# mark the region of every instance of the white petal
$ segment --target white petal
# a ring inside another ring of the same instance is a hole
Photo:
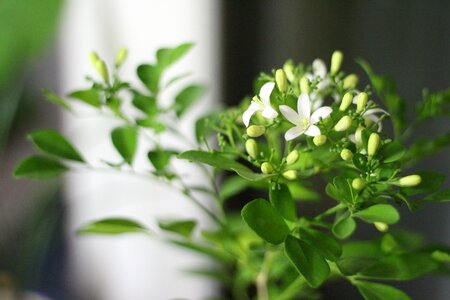
[[[304,93],[303,93],[299,96],[297,104],[298,115],[301,117],[309,118],[311,113],[311,102],[309,97],[308,94]]]
[[[359,92],[357,95],[355,95],[352,101],[353,104],[357,104],[357,100]]]
[[[299,115],[290,107],[285,105],[278,106],[280,111],[287,120],[295,125],[296,125],[299,123],[300,119]]]
[[[305,73],[304,75],[310,82],[314,80],[315,78],[313,74],[308,72],[309,73]]]
[[[390,114],[386,111],[380,108],[373,108],[375,109],[370,109],[366,111],[363,115],[363,116],[372,115],[378,113],[383,113],[388,115]]]
[[[276,111],[269,105],[267,105],[265,109],[262,112],[262,116],[268,119],[273,119],[277,117],[278,115],[277,111]]]
[[[309,136],[313,136],[313,137],[317,136],[321,134],[320,130],[317,126],[313,125],[310,125],[306,131],[304,133]]]
[[[329,78],[325,78],[321,80],[317,85],[318,90],[323,90],[327,87],[329,86],[330,82]]]
[[[268,104],[270,103],[270,96],[274,88],[275,84],[274,82],[267,82],[262,86],[259,94],[260,98],[263,103]]]
[[[327,73],[327,69],[326,65],[323,60],[319,59],[315,59],[312,64],[313,72],[315,76],[319,76],[323,79],[325,78]]]
[[[243,122],[247,128],[249,125],[250,119],[254,113],[260,110],[261,110],[260,105],[257,103],[252,101],[250,105],[246,111],[243,114],[242,118]]]
[[[317,98],[317,95],[314,95],[315,100],[313,102],[312,106],[312,110],[315,111],[321,107],[324,101],[322,98]],[[313,94],[311,94],[311,98],[313,99]]]
[[[302,129],[296,126],[296,127],[291,128],[285,133],[285,137],[286,141],[289,141],[296,138],[297,137],[303,134],[305,132]]]
[[[327,106],[323,106],[325,107],[321,107],[317,110],[311,115],[311,123],[314,124],[320,121],[320,118],[324,119],[329,116],[332,112],[332,108]]]

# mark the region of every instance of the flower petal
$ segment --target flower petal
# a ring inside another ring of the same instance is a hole
[[[303,93],[299,96],[297,104],[298,115],[301,117],[306,118],[310,119],[309,118],[311,114],[311,102],[309,97],[308,94],[304,93]]]
[[[378,113],[383,113],[388,115],[390,114],[386,111],[380,108],[374,108],[372,109],[368,109],[363,115],[363,116],[372,115]]]
[[[285,137],[286,141],[289,141],[296,138],[304,133],[304,131],[300,128],[296,126],[296,127],[291,128],[285,133]]]
[[[321,134],[320,130],[317,126],[313,125],[310,125],[306,131],[304,132],[306,135],[314,137],[319,135]]]
[[[312,101],[312,111],[315,111],[321,107],[324,101],[321,97],[320,99],[317,94],[312,93],[310,97],[311,99],[315,99],[313,100]]]
[[[322,60],[318,58],[313,61],[312,66],[314,75],[317,76],[321,77],[323,79],[325,78],[327,73],[327,69],[326,65],[323,60]]]
[[[277,117],[278,116],[278,112],[271,107],[270,105],[266,105],[265,109],[262,112],[262,116],[268,119],[273,119]]]
[[[299,115],[290,107],[285,105],[282,105],[278,107],[283,116],[290,122],[295,125],[296,125],[299,123],[300,119]]]
[[[323,78],[317,85],[318,90],[323,90],[329,86],[330,82],[329,78]]]
[[[261,110],[261,108],[259,104],[255,102],[252,101],[249,107],[248,108],[243,114],[242,118],[243,122],[247,128],[249,125],[250,119],[254,113],[260,110]]]
[[[267,105],[268,104],[270,104],[270,96],[274,88],[275,84],[275,82],[267,82],[262,86],[259,94],[261,101]]]
[[[311,116],[311,123],[314,124],[320,121],[320,118],[324,119],[329,116],[332,112],[332,108],[328,106],[323,106],[325,107],[321,107],[314,112]]]

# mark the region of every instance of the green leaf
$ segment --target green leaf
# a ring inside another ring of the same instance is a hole
[[[383,284],[364,281],[356,281],[356,285],[359,291],[365,300],[385,300],[389,299],[394,300],[410,300],[411,298],[406,294],[402,291],[398,289],[388,285]]]
[[[446,202],[450,201],[450,189],[444,189],[444,190],[437,192],[427,196],[423,199],[422,198],[422,202]]]
[[[243,178],[239,176],[231,176],[226,179],[225,179],[220,188],[219,192],[221,201],[223,202],[231,197],[236,195],[243,191],[248,187],[249,183],[248,181]]]
[[[44,89],[43,92],[44,95],[48,101],[56,105],[60,106],[69,111],[72,111],[72,107],[62,98],[58,96],[54,93],[51,91],[47,89]]]
[[[72,92],[68,95],[69,97],[77,99],[87,104],[97,108],[101,107],[102,103],[100,96],[100,95],[97,90],[93,89],[89,89],[85,90],[80,90]]]
[[[191,43],[185,43],[173,48],[162,48],[157,51],[156,55],[158,63],[158,65],[162,67],[162,68],[166,68],[181,58],[192,48],[193,44]]]
[[[195,128],[196,138],[198,143],[201,143],[214,133],[214,131],[211,127],[211,125],[218,123],[221,115],[223,115],[219,112],[214,112],[198,119],[195,124]]]
[[[136,153],[138,133],[136,128],[131,126],[126,126],[124,127],[120,127],[116,128],[111,132],[111,136],[112,142],[115,147],[119,153],[126,162],[131,165],[134,157],[135,151]]]
[[[292,196],[287,186],[283,184],[274,183],[270,188],[269,195],[269,199],[272,204],[285,219],[295,222],[297,218],[295,204]]]
[[[297,201],[319,201],[321,196],[318,192],[313,189],[304,186],[298,182],[294,182],[292,183],[287,183],[291,194],[293,198]]]
[[[355,153],[352,159],[353,164],[360,170],[364,172],[366,172],[369,170],[368,165],[368,161],[367,156],[363,155],[359,153]]]
[[[20,162],[16,168],[13,175],[17,178],[43,179],[53,178],[69,170],[65,165],[64,165],[57,161],[46,157],[40,156],[31,156]]]
[[[338,176],[333,179],[333,184],[329,183],[326,187],[326,192],[329,196],[338,201],[348,203],[350,204],[353,203],[353,192],[350,184],[346,178],[342,176]]]
[[[404,147],[402,146],[400,142],[396,141],[395,142],[391,142],[385,145],[381,148],[379,153],[380,157],[383,157],[383,162],[386,163],[391,163],[400,160],[404,155],[406,151]]]
[[[340,258],[336,263],[340,271],[345,275],[353,275],[365,268],[373,264],[381,258],[384,254],[381,249],[379,241],[358,241],[356,242],[350,242],[343,245],[343,249],[342,254]]]
[[[159,122],[157,118],[153,116],[149,116],[146,118],[142,119],[138,119],[136,122],[139,126],[148,128],[152,128],[157,134],[160,133],[164,132],[166,130],[166,126],[163,123]]]
[[[392,206],[388,204],[376,204],[365,209],[358,211],[352,215],[361,219],[371,223],[376,222],[382,222],[388,224],[393,224],[398,222],[400,218],[398,211]]]
[[[341,219],[333,225],[332,230],[335,236],[341,239],[345,239],[352,235],[354,231],[356,228],[356,223],[352,217],[351,216],[347,216],[347,217]]]
[[[137,74],[139,78],[144,84],[151,93],[157,94],[159,90],[159,84],[162,71],[161,67],[153,65],[147,64],[142,65],[138,66],[137,70]]]
[[[148,157],[150,161],[155,168],[155,169],[159,171],[163,171],[169,163],[170,159],[175,153],[174,151],[170,151],[164,150],[158,148],[158,149],[151,151],[148,152]]]
[[[205,92],[205,88],[203,86],[199,85],[192,85],[185,88],[181,91],[179,93],[175,98],[175,102],[173,107],[178,117],[179,117],[193,104],[197,101],[203,96]]]
[[[285,241],[285,252],[287,256],[299,272],[311,287],[315,288],[321,285],[328,277],[330,270],[329,266],[325,259],[312,247],[307,243],[292,236],[288,235]]]
[[[193,231],[197,224],[198,223],[194,220],[164,220],[158,222],[160,228],[163,230],[178,234],[186,238],[189,238],[192,234]]]
[[[30,134],[29,133],[29,137],[38,149],[44,152],[44,153],[56,156],[60,158],[82,162],[85,162],[78,151],[68,142],[66,138],[61,135],[61,134],[54,130],[49,129],[47,130],[42,130],[36,131]]]
[[[281,244],[289,233],[289,229],[282,217],[274,207],[267,201],[263,199],[255,199],[244,206],[242,210],[242,217],[249,227],[263,239],[268,242],[274,244]]]
[[[123,218],[107,218],[87,224],[80,228],[77,232],[79,234],[112,234],[110,235],[133,233],[149,233],[149,230],[142,225],[132,220],[127,219]]]
[[[331,261],[337,261],[340,257],[342,253],[342,248],[340,242],[330,235],[316,230],[310,229],[300,229],[300,239],[306,242],[311,246],[317,250],[323,257]]]
[[[384,257],[374,264],[362,270],[359,274],[370,278],[392,280],[411,280],[436,270],[440,265],[433,259],[429,253],[424,253],[418,252],[416,253],[405,253]]]
[[[155,97],[143,95],[135,92],[132,102],[133,105],[140,110],[146,114],[150,116],[154,116],[158,113],[158,109]]]

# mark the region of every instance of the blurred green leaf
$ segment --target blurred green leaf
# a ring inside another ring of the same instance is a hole
[[[223,202],[232,197],[238,194],[243,191],[249,186],[249,182],[243,178],[239,176],[231,176],[227,178],[226,178],[221,185],[219,192],[220,196],[220,198]]]
[[[155,97],[143,95],[139,93],[135,93],[133,97],[132,104],[137,108],[146,114],[150,116],[154,116],[158,113],[158,109]]]
[[[388,224],[393,224],[398,222],[400,218],[398,211],[392,206],[388,204],[377,204],[364,209],[359,211],[353,214],[354,217],[357,217],[371,223],[376,222],[382,222]]]
[[[36,131],[30,134],[29,133],[29,137],[38,149],[39,149],[45,153],[56,156],[60,158],[81,162],[85,162],[77,150],[67,141],[67,139],[58,132],[54,130],[48,129],[50,130],[42,130]]]
[[[139,78],[144,84],[146,86],[148,90],[154,94],[157,94],[159,91],[159,86],[160,78],[162,74],[162,70],[161,67],[153,65],[147,64],[143,64],[145,65],[140,65],[137,69],[137,74]]]
[[[156,150],[150,151],[148,153],[148,157],[150,161],[155,168],[155,169],[159,171],[163,171],[169,163],[171,157],[176,154],[174,151],[170,150],[165,150],[158,148]]]
[[[342,250],[342,254],[340,258],[336,263],[340,271],[345,275],[353,275],[365,268],[372,265],[382,257],[385,255],[381,250],[380,243],[377,241],[357,241],[355,242],[350,242],[343,245]]]
[[[192,234],[193,231],[197,224],[196,220],[163,220],[158,222],[159,227],[163,230],[178,234],[186,238],[189,238]]]
[[[112,142],[115,147],[119,153],[126,162],[131,165],[136,151],[137,145],[138,133],[136,128],[131,126],[126,126],[124,127],[120,127],[115,129],[111,132],[111,136]]]
[[[200,85],[192,85],[185,88],[181,91],[179,93],[175,98],[175,102],[173,107],[178,117],[182,116],[187,109],[189,108],[204,95],[205,91],[204,87]]]
[[[25,159],[19,163],[14,172],[14,176],[17,178],[43,179],[53,178],[69,170],[65,165],[64,165],[57,161],[46,157],[40,156],[32,156]]]
[[[450,189],[445,189],[441,191],[439,191],[437,192],[429,195],[424,198],[423,198],[421,202],[446,202],[450,201]]]
[[[157,134],[160,133],[164,132],[166,130],[166,126],[163,123],[159,122],[157,118],[152,116],[149,116],[143,119],[138,119],[136,122],[139,126],[148,128],[152,128]]]
[[[272,204],[285,219],[291,221],[295,222],[297,218],[295,204],[292,196],[287,186],[283,184],[274,183],[270,188],[269,195],[269,199]]]
[[[158,65],[163,68],[166,68],[180,59],[192,48],[193,44],[191,43],[185,43],[173,48],[162,48],[158,50],[156,54]]]
[[[335,236],[341,239],[344,239],[352,235],[354,231],[356,228],[356,223],[352,217],[348,216],[339,220],[333,225],[332,230]]]
[[[385,163],[389,163],[397,161],[401,159],[404,155],[406,151],[404,147],[402,146],[400,142],[396,141],[395,142],[391,142],[385,145],[380,149],[379,154],[380,157],[383,157],[383,162]]]
[[[110,234],[114,235],[118,234],[139,233],[149,233],[149,230],[139,223],[129,219],[121,218],[108,218],[104,219],[90,223],[81,227],[77,232],[79,234]]]
[[[357,281],[355,284],[361,294],[365,300],[385,300],[389,299],[396,300],[410,300],[411,298],[406,294],[402,291],[398,289],[388,285],[383,284],[364,281]]]
[[[44,95],[48,101],[65,109],[71,111],[72,109],[72,108],[68,102],[67,104],[67,101],[61,97],[57,96],[56,94],[51,91],[47,89],[44,89],[43,92]]]
[[[101,107],[102,103],[99,92],[97,90],[93,89],[88,89],[86,90],[80,90],[69,93],[68,96],[72,98],[77,99],[87,104],[97,108]]]

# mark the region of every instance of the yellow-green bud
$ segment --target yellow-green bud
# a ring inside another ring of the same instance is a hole
[[[275,78],[278,88],[282,93],[286,92],[288,83],[287,80],[285,72],[281,69],[278,69],[275,74]]]
[[[342,64],[343,60],[343,54],[341,51],[337,50],[333,52],[331,59],[331,64],[330,71],[331,75],[332,75],[336,74],[339,70]]]
[[[294,164],[299,158],[299,154],[298,150],[294,150],[290,152],[286,158],[286,163],[289,165]]]
[[[98,61],[100,61],[100,59],[96,52],[92,51],[89,54],[89,58],[92,66],[96,69],[97,68],[96,66]]]
[[[351,104],[353,100],[353,95],[351,93],[347,93],[343,96],[339,109],[341,111],[345,111]]]
[[[411,187],[416,186],[420,184],[422,180],[420,175],[410,175],[408,176],[407,176],[400,178],[396,184],[397,185],[403,187]]]
[[[300,88],[302,93],[309,93],[310,91],[310,86],[308,78],[307,79],[304,75],[300,80]]]
[[[359,79],[357,75],[355,74],[350,74],[346,76],[343,81],[343,88],[346,89],[352,88],[356,87],[359,81]]]
[[[117,52],[116,59],[116,64],[119,66],[121,66],[127,57],[128,55],[128,50],[126,48],[122,48]]]
[[[107,67],[104,61],[100,60],[99,59],[96,63],[95,68],[96,66],[96,70],[103,80],[105,83],[109,82],[109,78],[108,71]]]
[[[265,132],[265,127],[261,125],[252,125],[248,127],[246,131],[248,135],[249,136],[255,138],[260,136],[264,134]]]
[[[360,178],[356,178],[354,179],[353,179],[352,183],[352,187],[356,190],[361,190],[365,187],[366,183],[366,181],[364,179]]]
[[[369,137],[367,149],[367,154],[370,156],[376,155],[375,154],[379,147],[380,143],[380,136],[376,133],[372,133]]]
[[[367,93],[363,92],[362,92],[358,95],[357,100],[357,112],[362,112],[365,107],[367,103],[368,99],[368,97]]]
[[[295,78],[294,73],[294,65],[292,61],[290,60],[283,65],[283,69],[286,75],[287,79],[291,82],[293,82]]]
[[[283,177],[289,180],[295,180],[297,177],[297,172],[294,170],[289,170],[282,173]]]
[[[267,174],[271,174],[273,171],[273,167],[269,162],[265,162],[261,165],[261,169],[262,173]]]
[[[362,129],[363,131],[364,127],[360,126],[356,129],[355,134],[355,142],[357,145],[361,145],[362,143]]]
[[[345,116],[341,118],[334,127],[334,130],[339,132],[340,131],[344,131],[351,127],[352,123],[352,118],[349,116]]]
[[[345,161],[346,161],[350,160],[353,156],[352,150],[351,152],[350,150],[345,148],[345,149],[342,150],[340,154],[341,158]]]
[[[318,135],[313,138],[313,142],[316,146],[320,146],[326,143],[327,139],[327,136],[323,135]]]
[[[258,146],[255,140],[253,139],[248,139],[245,144],[245,146],[246,150],[250,157],[255,158],[258,156]]]
[[[389,225],[385,223],[381,222],[375,222],[373,223],[377,230],[379,230],[381,232],[387,232],[389,228]]]

